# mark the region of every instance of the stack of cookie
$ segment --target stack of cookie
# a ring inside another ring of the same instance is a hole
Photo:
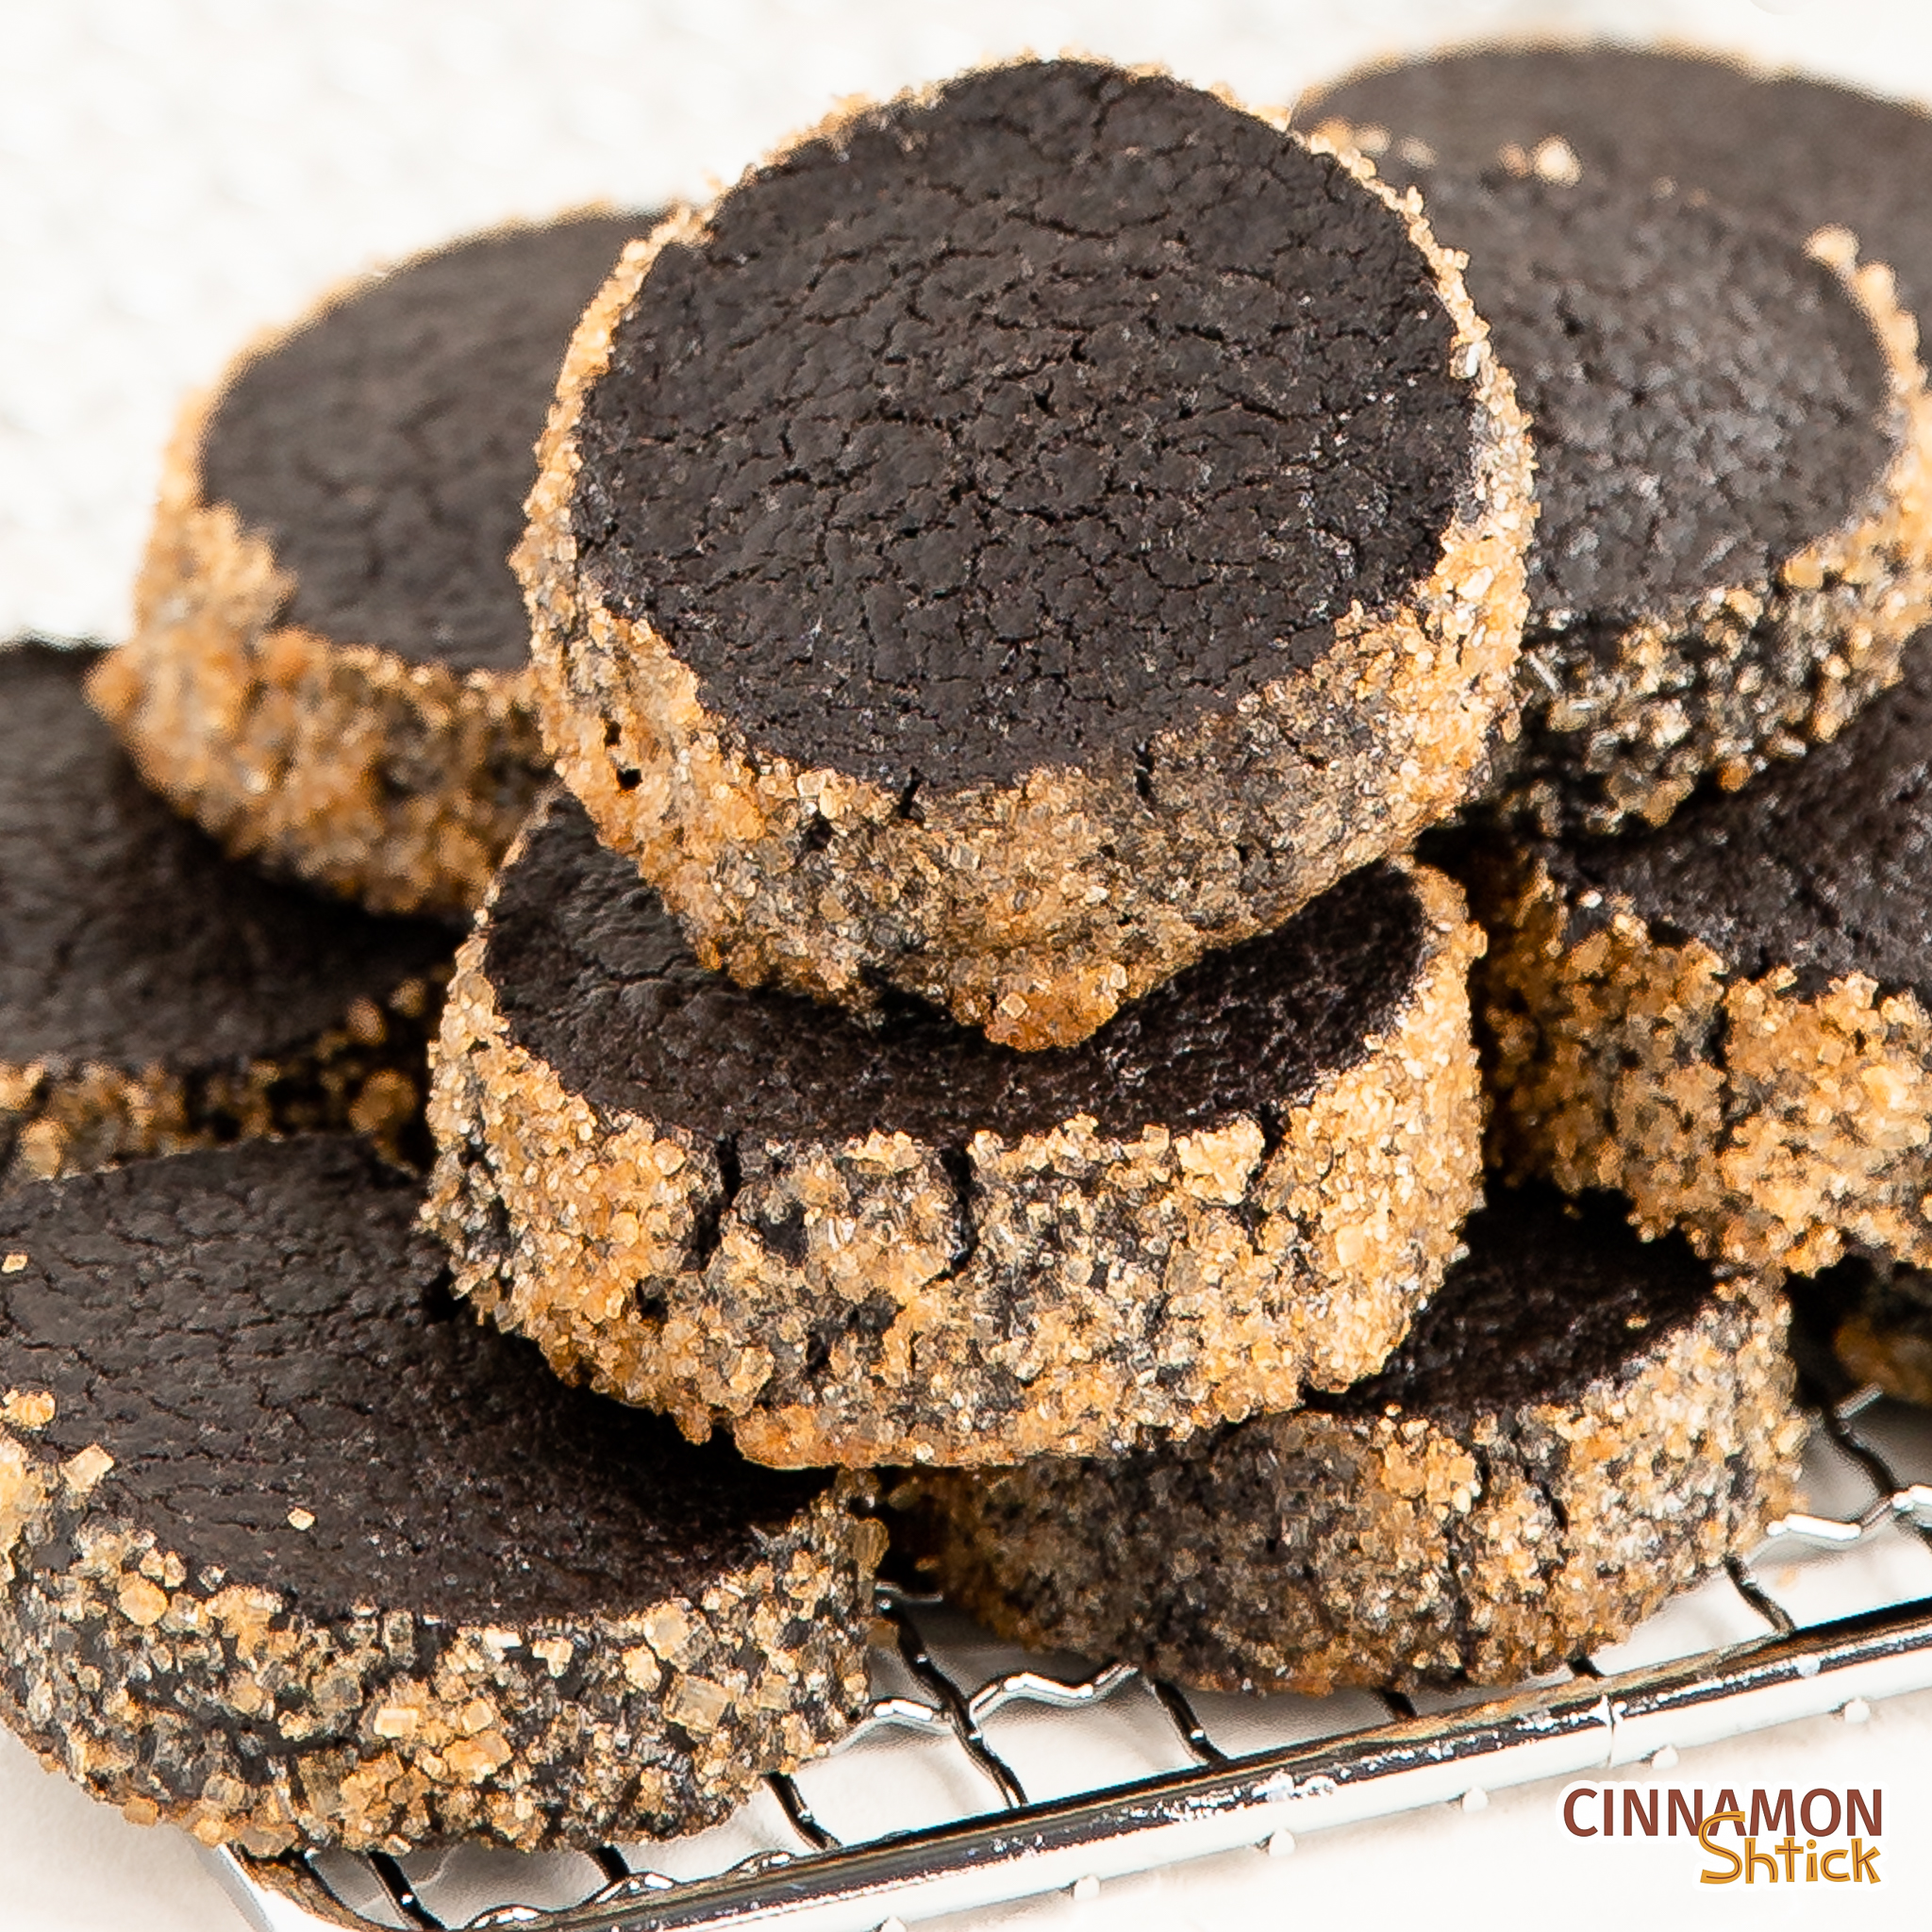
[[[1447,878],[1394,855],[1465,798],[1508,728],[1531,524],[1522,416],[1452,257],[1342,143],[1311,141],[1164,79],[1063,62],[1004,69],[839,122],[629,250],[572,343],[521,553],[545,733],[570,792],[538,812],[461,956],[438,1057],[434,1216],[466,1293],[574,1375],[775,1463],[911,1467],[898,1495],[913,1549],[996,1627],[1223,1685],[1519,1675],[1607,1637],[1755,1533],[1781,1503],[1793,1440],[1774,1298],[1537,1205],[1463,1224],[1479,1189],[1474,1068],[1462,990],[1478,941]],[[1523,1374],[1489,1377],[1504,1308]]]
[[[436,1216],[467,1293],[541,1341],[557,1365],[778,1462],[998,1464],[1046,1452],[1101,1454],[1296,1401],[1305,1383],[1341,1386],[1380,1364],[1436,1284],[1474,1191],[1477,1108],[1464,1004],[1474,939],[1446,879],[1389,858],[1462,794],[1508,686],[1530,515],[1524,430],[1453,270],[1417,222],[1340,158],[1171,81],[1073,63],[1003,69],[841,122],[628,251],[573,341],[522,550],[544,724],[569,793],[537,815],[461,957],[438,1060]],[[1224,237],[1212,223],[1236,181],[1254,204]]]
[[[228,859],[102,759],[231,901],[284,893],[311,924],[232,941],[184,893],[183,975],[245,953],[268,1027],[288,952],[333,996],[356,977],[311,932],[358,932],[370,987],[308,1058],[236,1034],[262,1104],[168,1102],[196,1131],[86,1133],[29,1093],[208,1084],[172,951],[140,932],[65,1003],[130,1038],[49,1030],[23,968],[3,1104],[42,1173],[209,1140],[349,1124],[434,1166],[425,1190],[345,1137],[200,1151],[0,1196],[0,1708],[101,1795],[261,1851],[482,1835],[522,1847],[690,1828],[858,1715],[881,1471],[905,1552],[996,1628],[1218,1688],[1513,1680],[1612,1640],[1787,1507],[1799,1439],[1780,1280],[1857,1242],[1913,1267],[1927,1124],[1908,913],[1826,867],[1862,851],[1914,864],[1913,633],[1932,617],[1931,417],[1910,318],[1847,208],[1804,225],[1602,158],[1586,108],[1597,57],[1574,54],[1576,127],[1517,127],[1522,90],[1368,75],[1293,127],[1149,73],[1027,61],[839,116],[703,208],[484,237],[336,298],[191,410],[170,468],[131,641],[92,669],[91,691],[152,786],[228,847]],[[482,902],[449,980],[424,1130],[402,1052],[465,911]],[[66,990],[75,955],[50,921],[33,972]],[[158,865],[117,818],[97,841],[122,869]],[[1473,115],[1472,155],[1416,106]],[[1485,1206],[1482,1073],[1497,1096]]]

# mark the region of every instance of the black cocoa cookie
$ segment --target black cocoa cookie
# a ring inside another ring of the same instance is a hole
[[[1664,827],[1615,838],[1533,841],[1522,850],[1473,853],[1466,868],[1491,948],[1479,974],[1479,1012],[1491,1039],[1494,1157],[1508,1167],[1549,1174],[1571,1191],[1613,1186],[1631,1195],[1640,1226],[1683,1225],[1709,1255],[1807,1273],[1833,1262],[1847,1242],[1905,1262],[1932,1265],[1932,637],[1907,651],[1903,682],[1874,701],[1834,743],[1766,772],[1740,792],[1700,792]]]
[[[1756,1541],[1790,1501],[1803,1424],[1793,1408],[1782,1301],[1759,1283],[1719,1285],[1679,1239],[1642,1244],[1607,1199],[1574,1208],[1551,1190],[1505,1191],[1467,1226],[1468,1250],[1383,1372],[1296,1413],[1258,1418],[1189,1444],[1109,1462],[1048,1458],[1008,1471],[922,1474],[894,1498],[915,1511],[915,1537],[948,1593],[996,1630],[1027,1643],[1128,1660],[1157,1675],[1208,1688],[1324,1692],[1339,1683],[1407,1686],[1447,1679],[1513,1682],[1623,1637],[1669,1594]]]
[[[774,1464],[1008,1461],[1043,1452],[1118,1453],[1158,1432],[1185,1432],[1295,1400],[1304,1384],[1341,1388],[1380,1363],[1436,1284],[1478,1186],[1479,1115],[1464,981],[1476,939],[1447,879],[1387,863],[1353,874],[1280,929],[1189,967],[1077,1046],[1024,1055],[901,994],[874,1023],[791,993],[748,991],[701,967],[658,898],[565,794],[531,820],[461,955],[439,1049],[430,1119],[440,1150],[430,1211],[465,1292],[504,1324],[534,1338],[563,1374],[673,1414],[694,1438],[724,1424],[747,1455]]]
[[[384,918],[256,875],[150,792],[82,694],[88,674],[104,654],[29,641],[0,646],[0,1185],[206,1142],[299,1129],[356,1125],[416,1160],[427,1155],[421,1125],[427,1043],[457,935],[426,920]]]
[[[101,668],[92,693],[155,785],[233,851],[391,911],[469,911],[541,785],[548,766],[529,708],[528,624],[508,558],[521,532],[536,442],[573,325],[630,237],[650,231],[656,217],[599,214],[495,232],[415,259],[335,294],[298,325],[246,351],[213,396],[186,409],[166,464],[130,641]]]
[[[1454,265],[1357,161],[1166,78],[1073,61],[1016,64],[844,115],[629,251],[581,325],[567,362],[519,565],[531,599],[546,740],[606,839],[636,859],[713,967],[860,1006],[897,987],[1024,1049],[1071,1043],[1200,954],[1270,928],[1348,872],[1400,847],[1461,796],[1510,682],[1531,515],[1526,436]]]
[[[1895,675],[1903,643],[1932,612],[1932,410],[1916,354],[1916,325],[1895,301],[1890,269],[1858,266],[1849,234],[1770,229],[1723,210],[1705,194],[1580,159],[1556,141],[1465,168],[1397,146],[1382,161],[1419,185],[1434,232],[1470,257],[1465,278],[1535,428],[1540,515],[1529,560],[1530,618],[1517,676],[1524,725],[1517,744],[1499,748],[1496,795],[1553,831],[1662,821],[1707,773],[1735,787],[1771,759],[1829,738]]]
[[[417,1186],[348,1139],[314,1138],[186,1155],[23,1191],[0,1205],[0,1711],[42,1757],[140,1821],[166,1820],[257,1852],[334,1844],[395,1851],[458,1835],[529,1847],[677,1831],[719,1819],[762,1772],[791,1765],[841,1731],[867,1707],[863,1652],[882,1527],[854,1513],[850,1479],[754,1469],[724,1444],[693,1448],[667,1423],[558,1383],[532,1348],[476,1323],[449,1293],[441,1255],[416,1229]]]

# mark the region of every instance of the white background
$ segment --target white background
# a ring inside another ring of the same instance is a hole
[[[1079,47],[1277,103],[1357,60],[1440,41],[1543,26],[1679,39],[1932,98],[1932,6],[1925,0],[1706,0],[1563,5],[1560,0],[1374,0],[1358,5],[992,0],[0,0],[0,637],[25,627],[113,638],[121,632],[163,439],[183,390],[211,381],[237,344],[347,274],[511,214],[540,215],[591,199],[635,205],[705,193],[839,99],[942,76],[985,56]],[[1681,1848],[1580,1846],[1561,1834],[1551,1790],[1505,1794],[1476,1817],[1446,1811],[1309,1840],[1286,1862],[1245,1856],[1119,1884],[1087,1906],[1050,1900],[1001,1917],[1002,1924],[1117,1932],[1122,1928],[1557,1924],[1566,1927],[1797,1923],[1924,1926],[1932,1903],[1932,1694],[1898,1703],[1857,1730],[1828,1720],[1687,1757],[1675,1779],[1710,1786],[1884,1784],[1889,1798],[1885,1889],[1699,1890]],[[134,1828],[39,1770],[12,1740],[0,1738],[0,1925],[8,1932],[223,1932],[236,1921],[185,1839]]]

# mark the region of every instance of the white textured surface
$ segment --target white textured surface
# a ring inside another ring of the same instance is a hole
[[[1168,0],[0,0],[0,636],[25,626],[114,637],[121,630],[163,438],[183,390],[211,380],[237,344],[346,274],[493,220],[600,198],[637,203],[706,190],[851,92],[877,93],[947,74],[983,55],[1077,45],[1272,101],[1357,59],[1441,40],[1542,26],[1684,38],[1900,92],[1932,95],[1932,8],[1924,0],[1367,0],[1358,5]],[[1504,1794],[1478,1816],[1459,1809],[1305,1840],[1289,1859],[1224,1859],[999,1915],[999,1922],[1046,1932],[1231,1926],[1525,1924],[1555,1901],[1564,1926],[1797,1922],[1791,1911],[1871,1926],[1924,1925],[1932,1875],[1906,1848],[1932,1821],[1932,1697],[1884,1707],[1858,1730],[1826,1722],[1688,1757],[1682,1772],[1711,1782],[1887,1785],[1900,1850],[1883,1892],[1700,1890],[1677,1865],[1639,1871],[1583,1857],[1557,1831],[1547,1790]],[[217,1932],[237,1922],[183,1839],[136,1829],[41,1772],[12,1740],[0,1738],[0,1924],[8,1932]]]

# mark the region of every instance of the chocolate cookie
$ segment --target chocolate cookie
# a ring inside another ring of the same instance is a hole
[[[531,1348],[476,1324],[449,1294],[441,1255],[416,1231],[416,1186],[352,1141],[319,1138],[192,1154],[42,1186],[0,1201],[0,1711],[41,1756],[141,1822],[165,1820],[256,1852],[333,1844],[396,1851],[458,1835],[529,1848],[678,1831],[721,1818],[761,1773],[792,1764],[864,1712],[871,1571],[885,1542],[878,1523],[854,1515],[849,1479],[756,1470],[723,1446],[692,1448],[668,1424],[558,1384]]]
[[[694,1438],[728,1425],[745,1454],[774,1464],[1008,1461],[1050,1451],[1117,1454],[1156,1433],[1194,1430],[1356,1379],[1382,1361],[1437,1282],[1478,1185],[1479,1115],[1464,981],[1476,939],[1447,879],[1385,863],[1352,875],[1277,931],[1196,962],[1075,1047],[1024,1055],[902,995],[874,1023],[792,994],[747,991],[701,967],[658,899],[567,795],[532,819],[460,958],[438,1052],[430,1121],[440,1148],[430,1211],[465,1292],[504,1324],[533,1337],[563,1374],[673,1414]]]
[[[150,793],[82,694],[87,675],[104,654],[26,641],[0,647],[0,1185],[237,1137],[354,1124],[415,1160],[427,1156],[421,1122],[428,1035],[457,937],[430,921],[380,918],[261,877],[224,858],[214,842]]]
[[[292,329],[254,346],[231,368],[217,395],[189,405],[167,459],[156,521],[138,591],[135,633],[96,675],[92,694],[156,786],[235,852],[391,911],[469,911],[545,778],[546,763],[529,705],[528,625],[507,557],[521,531],[536,441],[572,326],[630,236],[650,230],[655,216],[595,215],[495,232],[418,258],[336,294]]]
[[[1125,1659],[1158,1676],[1209,1689],[1326,1691],[1339,1683],[1407,1686],[1451,1679],[1511,1683],[1623,1637],[1669,1594],[1756,1541],[1790,1501],[1803,1424],[1794,1411],[1782,1301],[1758,1283],[1720,1287],[1678,1239],[1641,1244],[1607,1199],[1574,1208],[1547,1188],[1504,1192],[1468,1223],[1467,1252],[1383,1372],[1296,1413],[1261,1417],[1189,1444],[1108,1462],[1050,1458],[998,1472],[922,1474],[898,1494],[947,1593],[1000,1633],[1031,1644]]]
[[[1541,511],[1529,560],[1530,618],[1518,674],[1524,736],[1500,756],[1496,793],[1551,831],[1662,821],[1707,773],[1735,787],[1772,759],[1830,737],[1896,674],[1900,648],[1932,612],[1932,407],[1915,352],[1917,327],[1896,303],[1888,268],[1858,268],[1851,236],[1829,230],[1811,242],[1737,220],[1701,195],[1591,164],[1553,142],[1506,166],[1382,160],[1417,183],[1438,237],[1469,254],[1466,280],[1534,425]]]
[[[1479,975],[1479,1009],[1491,1040],[1494,1157],[1510,1167],[1549,1174],[1570,1191],[1613,1186],[1631,1195],[1640,1226],[1683,1225],[1708,1255],[1807,1273],[1835,1261],[1847,1241],[1901,1261],[1932,1265],[1932,637],[1907,650],[1903,682],[1873,703],[1834,743],[1766,772],[1739,793],[1702,792],[1663,827],[1616,839],[1552,840],[1471,857],[1468,872],[1491,949]]]
[[[1165,78],[1068,60],[1008,66],[842,117],[628,251],[573,341],[519,562],[531,601],[547,741],[601,831],[656,884],[708,966],[859,1006],[896,987],[1023,1049],[1069,1044],[1201,954],[1274,926],[1340,877],[1402,845],[1460,797],[1507,692],[1523,616],[1522,557],[1531,523],[1526,436],[1452,261],[1357,161]]]

